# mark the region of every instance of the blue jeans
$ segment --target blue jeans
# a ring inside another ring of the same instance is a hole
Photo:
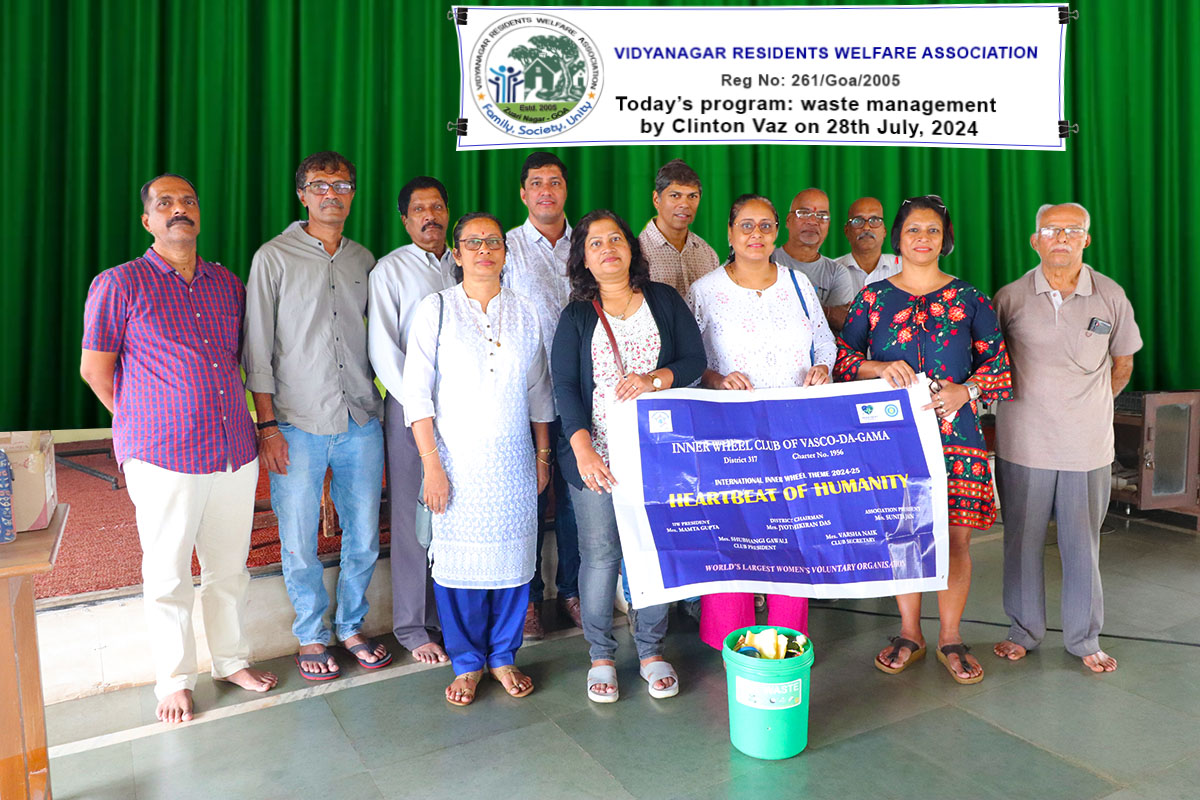
[[[278,426],[288,445],[289,464],[286,475],[270,473],[272,507],[278,519],[283,573],[287,590],[296,615],[292,630],[301,645],[330,643],[330,630],[323,620],[329,604],[317,544],[320,504],[327,467],[332,469],[331,495],[342,529],[335,626],[337,638],[343,641],[359,632],[369,607],[365,597],[379,552],[379,511],[384,463],[383,437],[381,423],[374,418],[361,427],[350,417],[346,434],[313,435],[287,423]]]
[[[577,597],[580,593],[579,584],[580,556],[578,531],[569,488],[556,462],[553,471],[553,480],[555,499],[555,527],[557,554],[556,587],[559,598]],[[541,603],[544,598],[544,581],[542,577],[542,550],[544,534],[539,523],[534,576],[530,583],[530,602]],[[561,419],[556,419],[550,426],[551,447],[557,452],[561,431]],[[538,518],[542,519],[548,506],[548,492],[543,492],[538,499]]]
[[[581,560],[579,576],[581,610],[584,634],[590,646],[589,653],[592,660],[613,660],[618,645],[612,633],[615,588],[622,561],[622,553],[611,495],[570,487],[578,525]],[[668,622],[666,603],[637,610],[634,616],[634,639],[640,661],[661,655]]]

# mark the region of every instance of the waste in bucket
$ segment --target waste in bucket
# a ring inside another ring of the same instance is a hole
[[[785,636],[794,637],[800,632],[777,626],[753,626],[732,631],[725,639],[722,655],[726,665],[731,742],[740,751],[755,758],[776,760],[793,757],[805,749],[808,740],[809,688],[810,671],[814,658],[811,640],[803,655],[782,659],[755,658],[733,650],[740,637],[748,632],[755,634],[772,627]]]

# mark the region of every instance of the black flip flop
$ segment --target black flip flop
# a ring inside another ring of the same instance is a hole
[[[304,679],[312,681],[326,681],[334,679],[340,676],[340,670],[332,672],[318,672],[307,670],[303,667],[303,663],[310,663],[318,661],[328,662],[330,655],[327,650],[323,650],[319,653],[305,654],[296,654],[295,659],[298,670]]]
[[[347,647],[348,652],[355,657],[359,664],[366,669],[379,669],[391,663],[392,659],[392,654],[387,652],[375,662],[370,662],[364,659],[360,653],[372,653],[378,644],[373,640],[368,639],[364,642],[351,647]]]

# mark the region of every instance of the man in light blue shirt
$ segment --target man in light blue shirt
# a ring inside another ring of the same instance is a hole
[[[561,311],[567,304],[571,290],[566,267],[572,230],[564,211],[567,194],[567,168],[553,153],[538,151],[529,155],[522,168],[520,196],[529,213],[526,223],[507,232],[508,251],[501,283],[532,301],[538,313],[547,360]],[[581,627],[578,580],[579,564],[578,532],[567,486],[559,470],[554,469],[555,522],[558,563],[556,577],[559,609],[567,613],[576,627]],[[530,601],[527,611],[524,632],[525,639],[536,640],[545,637],[539,609],[544,596],[544,583],[541,572],[542,534],[539,526],[536,570],[530,585]],[[551,424],[551,448],[557,448],[561,429],[561,420]],[[547,496],[544,492],[539,501],[539,518],[546,512]]]
[[[837,263],[845,267],[852,279],[856,293],[868,284],[884,280],[898,274],[901,269],[900,259],[898,255],[881,253],[884,243],[888,238],[888,230],[881,202],[874,197],[863,197],[855,201],[849,209],[843,231],[851,246],[851,252],[837,259]]]

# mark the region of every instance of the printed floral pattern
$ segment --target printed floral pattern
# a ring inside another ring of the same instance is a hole
[[[836,381],[854,380],[863,360],[905,361],[916,371],[947,382],[960,383],[970,379],[981,387],[983,400],[1010,400],[1012,388],[1009,359],[991,300],[969,283],[955,278],[947,286],[924,296],[913,295],[896,287],[890,280],[878,282],[861,291],[849,309],[846,322],[838,340],[839,352],[833,373]],[[963,405],[954,417],[939,421],[949,483],[950,523],[986,530],[995,520],[995,511],[987,453],[978,420],[976,402]]]

